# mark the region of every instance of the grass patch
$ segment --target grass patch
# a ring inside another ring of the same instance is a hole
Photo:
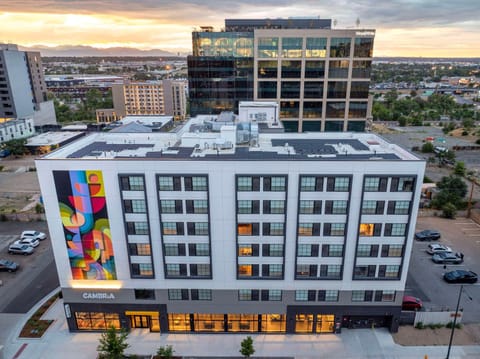
[[[32,316],[26,323],[23,327],[20,333],[19,337],[28,338],[38,338],[42,337],[45,332],[53,322],[53,320],[44,320],[40,319],[42,316],[48,309],[59,297],[59,293],[57,293],[44,303]]]

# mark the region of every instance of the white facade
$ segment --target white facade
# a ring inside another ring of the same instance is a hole
[[[6,142],[11,140],[25,138],[31,136],[35,133],[34,127],[34,123],[33,118],[28,118],[24,119],[11,120],[0,123],[0,143]]]
[[[308,303],[312,311],[327,310],[338,323],[354,314],[385,316],[392,322],[398,313],[405,285],[425,164],[410,153],[371,134],[259,134],[258,146],[238,145],[221,151],[202,144],[214,134],[197,134],[199,147],[192,146],[192,136],[185,135],[187,142],[175,142],[171,134],[107,134],[88,136],[36,161],[59,278],[66,303],[80,312],[86,302],[77,290],[114,293],[114,299],[97,301],[104,304],[135,305],[133,293],[140,289],[154,292],[155,303],[166,306],[165,316],[175,313],[279,313],[288,317],[307,312],[299,307]],[[115,280],[75,279],[65,244],[65,230],[60,217],[59,194],[63,190],[59,183],[55,186],[55,173],[71,171],[101,171],[117,275]],[[194,301],[199,291],[210,290],[210,302]],[[261,293],[262,301],[240,299],[247,293],[254,298]],[[286,332],[299,332],[286,319]],[[280,293],[281,300],[268,301],[274,293]],[[169,297],[181,290],[182,301]],[[126,186],[141,181],[141,186],[134,190]],[[325,295],[336,295],[336,300],[325,302]],[[72,318],[70,330],[81,330]],[[159,325],[171,331],[174,323]],[[253,183],[252,190],[245,190],[244,183]],[[388,322],[387,326],[395,331],[395,323]],[[318,330],[321,320],[315,319]]]

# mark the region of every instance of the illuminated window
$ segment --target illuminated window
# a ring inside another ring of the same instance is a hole
[[[264,332],[285,332],[286,330],[286,316],[283,314],[262,314],[261,317],[261,331]]]
[[[359,235],[362,236],[380,236],[381,234],[381,224],[379,223],[361,223],[359,229]]]
[[[253,265],[239,265],[238,268],[238,275],[241,277],[251,277],[253,274]]]
[[[150,244],[130,243],[129,246],[129,251],[130,255],[145,256],[149,256],[151,255],[151,251]]]
[[[239,236],[246,236],[259,235],[259,224],[257,223],[239,223],[237,227],[237,232]]]
[[[282,38],[282,57],[287,58],[298,58],[302,57],[303,38],[284,38],[286,37]]]
[[[303,236],[312,236],[313,234],[313,230],[314,224],[312,223],[299,223],[298,226],[298,235]]]
[[[327,39],[325,38],[307,38],[306,41],[306,51],[305,56],[309,58],[313,57],[317,57],[322,58],[326,57],[327,49]]]
[[[191,330],[190,321],[190,314],[186,314],[172,313],[168,315],[168,330],[172,332],[182,332],[189,331]]]

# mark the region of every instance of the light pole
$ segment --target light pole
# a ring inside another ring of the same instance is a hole
[[[449,359],[453,338],[456,324],[456,320],[458,315],[459,307],[460,302],[463,289],[463,285],[461,285],[460,288],[459,292],[458,297],[455,314],[452,326],[450,338],[448,348],[446,359]],[[468,298],[471,300],[473,299],[467,294]]]

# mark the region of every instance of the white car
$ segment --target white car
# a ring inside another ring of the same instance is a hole
[[[22,238],[20,239],[31,238],[36,239],[40,241],[45,240],[47,237],[45,233],[37,231],[31,230],[26,230],[28,231],[23,231],[20,237]]]
[[[15,241],[14,244],[21,245],[26,245],[35,248],[40,244],[39,240],[34,238],[22,238],[22,239]]]
[[[452,252],[452,249],[446,245],[438,244],[434,243],[436,244],[429,244],[427,249],[427,253],[432,254],[432,255],[437,253]]]

